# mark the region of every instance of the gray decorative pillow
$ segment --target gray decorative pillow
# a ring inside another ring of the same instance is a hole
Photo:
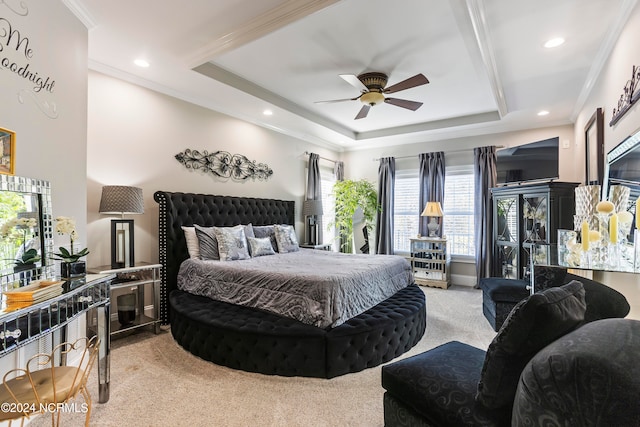
[[[252,257],[256,257],[268,255],[274,255],[275,253],[270,241],[270,238],[267,237],[263,238],[248,237],[247,239],[249,246],[250,252]]]
[[[298,242],[296,237],[294,228],[290,225],[274,225],[275,235],[278,251],[280,253],[284,253],[295,252],[299,250]]]
[[[218,242],[213,230],[214,227],[202,227],[198,225],[195,225],[195,232],[198,240],[199,248],[199,255],[201,259],[206,260],[219,260],[220,258],[218,247]]]
[[[250,257],[247,246],[247,242],[244,230],[244,226],[240,225],[235,227],[227,227],[223,228],[219,227],[212,227],[218,243],[219,256],[221,261],[236,260],[248,259]]]
[[[248,240],[249,237],[256,237],[254,233],[252,224],[250,223],[243,226],[244,228],[245,236]]]
[[[256,238],[261,238],[268,237],[275,252],[277,248],[277,243],[275,237],[275,229],[273,225],[269,225],[267,226],[254,226],[252,227],[254,234]]]

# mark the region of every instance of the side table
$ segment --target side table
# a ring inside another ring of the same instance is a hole
[[[424,237],[410,239],[411,249],[411,262],[414,274],[415,282],[420,285],[435,287],[446,289],[450,286],[450,273],[449,271],[450,257],[447,251],[447,242],[445,238],[439,238]]]
[[[142,262],[130,267],[119,268],[113,269],[109,266],[100,266],[89,269],[89,272],[104,274],[115,274],[116,278],[111,282],[111,292],[110,296],[112,305],[115,307],[114,312],[117,312],[117,302],[113,299],[114,291],[127,289],[135,293],[137,301],[134,320],[130,323],[123,325],[116,319],[110,320],[111,328],[111,336],[127,331],[133,330],[142,327],[152,325],[156,334],[160,333],[160,321],[159,317],[160,297],[160,274],[161,264],[153,264]],[[153,287],[153,309],[154,313],[152,317],[145,314],[145,289],[148,284]]]

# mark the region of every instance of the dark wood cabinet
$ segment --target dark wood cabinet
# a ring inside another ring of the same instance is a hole
[[[557,243],[557,229],[574,229],[573,218],[575,211],[575,189],[579,183],[550,182],[544,183],[518,185],[492,188],[493,204],[493,233],[494,239],[493,262],[493,276],[517,279],[523,279],[529,263],[530,246],[534,243]]]

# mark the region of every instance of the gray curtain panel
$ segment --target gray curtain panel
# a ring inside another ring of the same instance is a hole
[[[334,165],[334,174],[337,181],[343,181],[344,179],[344,162],[340,161],[336,161]]]
[[[478,288],[478,284],[480,279],[491,276],[491,268],[493,244],[491,188],[496,186],[497,177],[496,164],[496,150],[495,146],[488,146],[474,148],[474,173],[475,191],[474,210],[475,232],[475,250],[476,272],[477,279],[475,287]]]
[[[444,198],[445,172],[445,157],[444,152],[433,152],[429,153],[423,153],[419,154],[419,210],[418,215],[421,213],[428,201],[435,201],[440,202],[443,206]],[[420,216],[419,219],[419,232],[423,237],[428,235],[427,225],[429,218]],[[442,236],[443,230],[442,223],[437,235]]]
[[[306,200],[322,200],[321,187],[321,179],[319,165],[319,155],[314,153],[309,153],[308,173],[306,195]],[[315,243],[323,243],[323,230],[322,217],[318,216],[316,219],[318,234],[318,241]],[[307,235],[306,242],[310,241],[308,234]],[[309,234],[309,229],[305,231]]]
[[[376,254],[393,254],[393,233],[394,223],[393,219],[394,207],[395,162],[395,158],[392,157],[380,158],[378,174],[378,201],[380,208],[377,214],[376,247]]]

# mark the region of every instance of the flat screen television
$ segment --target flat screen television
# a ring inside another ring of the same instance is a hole
[[[505,148],[497,151],[497,158],[496,162],[497,172],[497,184],[509,184],[534,181],[547,181],[558,179],[559,175],[559,137],[555,137],[548,139],[534,142],[514,147]]]

